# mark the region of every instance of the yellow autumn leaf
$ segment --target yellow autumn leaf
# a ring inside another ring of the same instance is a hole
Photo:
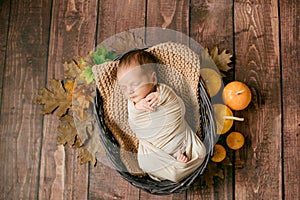
[[[69,99],[72,100],[72,97],[74,85],[74,80],[68,80],[65,84],[64,86],[66,90],[67,88],[69,95]]]

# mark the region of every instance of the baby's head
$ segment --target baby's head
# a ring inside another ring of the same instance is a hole
[[[117,74],[118,83],[125,96],[130,99],[135,103],[144,98],[151,92],[155,91],[156,81],[157,81],[155,69],[155,59],[150,53],[143,50],[135,50],[127,53],[120,58]]]

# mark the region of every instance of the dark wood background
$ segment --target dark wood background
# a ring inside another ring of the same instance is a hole
[[[300,0],[127,0],[0,0],[0,110],[1,114],[0,157],[0,199],[131,199],[248,199],[300,199],[300,138],[300,88]],[[95,167],[88,165],[79,165],[76,151],[67,147],[56,145],[56,129],[58,121],[52,116],[45,116],[40,115],[41,107],[35,103],[35,98],[40,88],[48,86],[48,81],[52,78],[62,78],[62,63],[69,61],[77,55],[85,55],[97,45],[110,36],[123,31],[144,26],[164,27],[182,32],[199,42],[203,46],[211,48],[218,46],[221,50],[226,49],[234,55],[234,69],[230,74],[229,80],[240,80],[250,86],[253,96],[252,102],[247,109],[237,113],[245,118],[245,123],[236,123],[235,128],[246,136],[246,145],[240,150],[232,154],[234,166],[225,167],[225,180],[215,178],[216,185],[211,188],[202,187],[197,183],[184,193],[160,197],[150,195],[132,186],[122,179],[116,172],[100,163]]]

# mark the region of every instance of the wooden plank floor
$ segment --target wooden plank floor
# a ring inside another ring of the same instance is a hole
[[[240,199],[300,199],[300,58],[300,0],[267,0],[263,1],[253,0],[91,0],[55,0],[51,1],[37,0],[0,0],[0,103],[1,121],[0,128],[0,199],[123,199]],[[62,78],[62,64],[77,55],[84,55],[107,38],[117,33],[130,29],[144,27],[151,27],[155,26],[172,29],[186,34],[204,46],[210,49],[217,45],[221,50],[226,49],[234,55],[234,68],[227,77],[227,81],[240,80],[250,86],[253,96],[253,100],[248,108],[237,113],[245,118],[245,123],[236,123],[235,128],[246,136],[246,145],[240,150],[230,155],[233,159],[233,166],[229,166],[224,169],[225,180],[216,178],[214,188],[199,187],[198,181],[188,190],[182,193],[162,197],[148,194],[132,186],[125,181],[113,170],[100,163],[95,167],[88,165],[80,165],[77,159],[77,152],[71,148],[56,145],[56,134],[57,120],[53,117],[40,115],[41,107],[35,103],[35,97],[39,89],[48,85],[49,78]]]

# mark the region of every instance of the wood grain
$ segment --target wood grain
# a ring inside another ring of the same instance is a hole
[[[146,4],[145,6],[146,1],[144,0],[135,1],[129,0],[113,0],[109,1],[104,1],[100,3],[98,22],[97,44],[99,44],[110,37],[118,33],[132,29],[144,27],[145,23],[145,14]]]
[[[78,56],[83,56],[87,55],[89,51],[93,50],[95,43],[97,3],[97,0],[85,1],[79,0],[53,1],[51,26],[50,33],[50,37],[47,80],[54,79],[63,79],[63,63],[70,61]],[[58,132],[55,130],[58,125],[58,119],[55,115],[45,117],[44,124],[42,149],[40,181],[39,198],[42,199],[86,199],[88,195],[88,164],[80,166],[76,151],[68,146],[64,147],[56,145],[56,139]]]
[[[125,200],[138,199],[139,193],[139,189],[131,185],[126,181],[112,168],[107,165],[103,164],[102,164],[100,160],[96,167],[91,167],[90,170],[90,188],[89,199],[95,200],[100,199],[117,199],[115,200],[123,199]]]
[[[66,187],[65,188],[65,199],[79,199],[77,200],[89,199],[88,193],[89,191],[89,163],[83,164],[81,165],[78,158],[77,157],[79,150],[80,149],[74,150],[74,149],[67,146],[65,164],[66,165],[65,172]]]
[[[233,2],[228,0],[213,0],[209,1],[199,0],[192,0],[191,2],[190,37],[197,41],[204,47],[211,49],[217,45],[220,49],[228,49],[228,51],[232,51],[233,37],[233,19],[232,12]]]
[[[196,0],[192,0],[191,3],[190,32],[190,37],[196,41],[201,45],[210,49],[211,51],[216,45],[221,52],[226,49],[228,52],[233,53],[233,26],[232,9],[233,5],[232,1],[226,0],[216,0],[208,1]],[[200,181],[201,177],[195,185],[193,189],[188,192],[188,199],[232,199],[234,194],[232,185],[233,167],[231,166],[224,166],[224,180],[217,178],[214,179],[215,181],[214,187],[207,187],[201,186]],[[233,71],[226,73],[227,77],[225,81],[231,81],[233,78]],[[233,162],[232,151],[226,151]]]
[[[111,1],[102,1],[99,6],[100,6],[99,10],[98,21],[97,43],[99,44],[104,41],[118,33],[131,29],[143,27],[145,23],[145,1],[115,0]],[[139,189],[133,186],[126,181],[113,169],[104,164],[103,164],[100,159],[96,166],[97,167],[90,167],[90,176],[89,183],[90,181],[89,199],[138,199]]]
[[[35,0],[26,0],[22,1],[12,1],[9,25],[9,32],[7,40],[5,66],[3,85],[3,93],[1,117],[0,154],[1,159],[0,166],[0,184],[1,188],[0,199],[36,199],[38,191],[39,162],[41,147],[42,117],[39,113],[39,107],[34,101],[36,93],[45,81],[47,54],[49,31],[48,33],[50,18],[50,6],[47,2]]]
[[[2,96],[3,83],[5,66],[6,65],[5,61],[6,47],[7,43],[8,29],[10,13],[10,1],[0,1],[0,22],[1,20],[0,27],[0,112],[1,114]]]
[[[182,33],[187,36],[189,35],[189,0],[175,0],[177,1],[169,0],[160,0],[158,1],[148,1],[147,8],[147,17],[146,26],[154,28],[155,27],[160,28],[163,30],[157,29],[147,29],[146,34],[146,40],[148,45],[154,45],[163,42],[173,41],[174,42],[179,42],[185,44],[189,42],[187,37],[182,37]],[[174,31],[171,35],[169,31],[164,31],[163,29],[169,29]]]
[[[250,87],[253,95],[252,102],[248,108],[238,113],[245,118],[245,122],[236,124],[236,129],[243,133],[246,138],[246,144],[243,149],[239,152],[241,159],[245,161],[244,167],[236,170],[235,181],[235,199],[281,199],[283,195],[282,192],[282,179],[281,140],[282,134],[281,130],[282,126],[281,121],[282,114],[280,109],[281,105],[280,73],[279,52],[279,39],[278,30],[279,26],[277,1],[268,0],[266,1],[235,1],[234,6],[234,12],[235,19],[234,23],[235,29],[236,76],[236,80],[242,81]]]
[[[300,37],[299,17],[300,13],[300,4],[296,1],[287,0],[283,1],[280,1],[281,47],[282,69],[282,88],[283,110],[283,131],[284,145],[283,143],[284,150],[283,154],[284,160],[284,191],[285,199],[300,199],[300,190],[299,186],[300,180],[300,175],[299,171],[300,167],[299,157],[300,153],[300,141],[299,137],[300,131],[300,86],[299,88],[300,82],[300,45],[299,41]]]

